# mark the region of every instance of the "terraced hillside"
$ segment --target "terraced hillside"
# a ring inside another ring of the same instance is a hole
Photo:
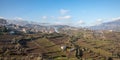
[[[119,38],[120,36],[119,32],[107,32],[105,31],[101,33],[99,33],[92,31],[86,31],[80,30],[82,31],[70,31],[66,34],[58,33],[53,33],[49,34],[43,33],[31,34],[13,35],[6,34],[2,35],[0,35],[0,59],[7,60],[5,59],[14,60],[27,60],[25,59],[34,60],[53,60],[80,60],[78,59],[85,60],[118,60],[120,59],[119,48],[120,44],[119,43]],[[62,47],[60,46],[64,46],[65,48],[64,50],[60,48]],[[69,32],[71,32],[71,35],[69,35]]]
[[[63,36],[59,36],[57,39],[57,36],[55,37],[58,42],[55,43],[55,41],[51,39],[55,38],[53,37],[46,38],[49,36],[46,37],[45,38],[46,34],[32,34],[34,35],[30,34],[32,35],[23,35],[25,36],[17,35],[1,35],[0,38],[1,38],[0,41],[0,46],[1,44],[0,49],[1,49],[0,52],[0,57],[1,55],[0,59],[7,59],[7,58],[12,60],[13,58],[17,60],[22,58],[23,59],[30,58],[28,59],[34,60],[32,59],[36,60],[36,58],[39,58],[37,57],[42,56],[42,58],[47,59],[54,59],[59,57],[67,55],[65,54],[66,53],[62,51],[60,47],[62,46],[60,45],[64,43],[58,44],[59,43],[59,40],[63,40],[66,38]],[[52,35],[48,35],[50,36]]]

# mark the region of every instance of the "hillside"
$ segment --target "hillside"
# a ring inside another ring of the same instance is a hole
[[[73,60],[84,59],[88,60],[90,59],[99,60],[97,59],[104,60],[109,60],[111,57],[114,60],[119,60],[120,55],[119,52],[120,40],[119,42],[120,33],[118,32],[98,31],[84,30],[80,29],[82,30],[65,30],[64,32],[60,33],[48,33],[50,34],[44,33],[29,34],[15,35],[10,35],[8,34],[0,35],[0,49],[1,47],[0,54],[1,52],[0,56],[2,60],[3,59],[9,57],[10,59],[10,60],[14,59],[18,59],[16,60],[23,58],[21,59],[26,59],[35,60],[39,58],[42,58],[47,60],[51,59],[56,60],[69,60],[67,59]],[[66,49],[64,50],[61,49],[61,46],[66,46]],[[68,34],[72,33],[71,34],[71,35]],[[66,32],[68,33],[65,33]],[[5,56],[7,57],[4,57]]]
[[[120,58],[120,38],[120,32],[115,31],[101,30],[91,30],[84,28],[78,28],[72,27],[65,25],[53,25],[45,26],[34,24],[27,24],[23,26],[15,24],[7,24],[9,25],[1,26],[0,31],[0,59],[3,60],[7,59],[12,60],[27,60],[25,59],[34,60],[55,60],[92,60],[119,60]],[[115,24],[119,24],[119,23],[118,20],[114,22],[103,23],[106,24],[110,25]],[[38,32],[35,33],[30,33],[31,31],[35,32],[35,31],[31,29],[40,30],[38,29],[43,29],[43,32],[36,31]],[[13,33],[13,32],[17,32],[18,33]],[[12,34],[11,32],[12,30]],[[29,32],[26,32],[27,31]],[[46,32],[47,31],[49,32]]]

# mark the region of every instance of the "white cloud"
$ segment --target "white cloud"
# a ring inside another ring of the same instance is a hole
[[[92,25],[95,26],[93,25],[98,25],[103,23],[103,19],[98,19],[94,22],[93,23]]]
[[[95,23],[95,25],[99,25],[99,24],[103,23],[103,19],[97,19]]]
[[[47,16],[42,16],[42,19],[47,19]]]
[[[112,18],[112,21],[119,20],[120,20],[120,17],[115,17],[117,18]]]
[[[103,19],[97,19],[96,22],[98,23],[102,23],[103,21]]]
[[[1,16],[0,16],[1,19],[5,18]]]
[[[63,25],[63,23],[61,22],[54,22],[55,25]]]
[[[56,16],[51,16],[52,19],[56,18],[54,17]]]
[[[79,24],[82,25],[80,24],[85,24],[85,22],[81,20],[76,23]]]
[[[24,20],[24,19],[20,17],[16,17],[13,19],[18,20]]]
[[[73,26],[79,27],[80,26],[85,26],[85,22],[82,20],[80,20],[75,22],[74,21]]]
[[[60,20],[64,20],[72,18],[70,15],[65,15],[67,16],[61,16],[57,18]]]
[[[69,11],[70,10],[60,9],[60,14],[64,14],[63,15],[68,13]]]

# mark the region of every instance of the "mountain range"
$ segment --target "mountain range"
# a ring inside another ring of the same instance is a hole
[[[7,21],[7,24],[15,24],[27,27],[33,28],[34,26],[34,29],[36,25],[36,28],[44,27],[48,28],[49,27],[60,29],[61,28],[70,28],[74,29],[76,27],[72,27],[67,25],[59,25],[46,23],[40,23],[34,22],[30,22],[22,20],[10,20],[4,19],[0,19],[0,21],[5,20]],[[120,19],[117,20],[108,22],[102,23],[98,25],[86,27],[87,28],[93,30],[109,30],[116,31],[120,31]],[[78,26],[78,28],[79,28],[79,27]]]
[[[109,22],[107,22],[94,26],[89,27],[90,29],[95,30],[107,30],[120,31],[120,19],[117,20]]]

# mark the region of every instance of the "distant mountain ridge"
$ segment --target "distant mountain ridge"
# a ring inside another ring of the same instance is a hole
[[[90,29],[97,30],[107,30],[120,31],[120,19],[113,21],[100,24],[100,25],[90,27]]]
[[[19,28],[15,26],[20,26],[27,30],[28,30],[32,31],[30,30],[35,31],[45,31],[43,32],[52,31],[56,31],[57,32],[62,29],[66,30],[70,29],[74,29],[75,28],[67,25],[54,24],[46,23],[32,22],[30,22],[22,20],[9,20],[5,19],[3,20],[7,21],[7,26],[15,28],[15,29],[18,28],[17,30],[21,29],[23,29],[19,27]]]
[[[79,29],[79,27],[77,28],[78,27],[74,27],[67,25],[63,25],[55,24],[45,23],[31,22],[26,21],[22,20],[7,20],[7,24],[13,24],[20,25],[26,27],[37,29],[45,28],[50,29],[48,28],[53,28],[62,29],[60,28],[65,29]],[[108,22],[107,22],[94,26],[86,27],[86,28],[94,30],[106,30],[119,31],[120,33],[120,19],[117,20]],[[4,20],[6,20],[5,18]]]
[[[7,21],[4,19],[0,19],[0,24],[7,24]]]

